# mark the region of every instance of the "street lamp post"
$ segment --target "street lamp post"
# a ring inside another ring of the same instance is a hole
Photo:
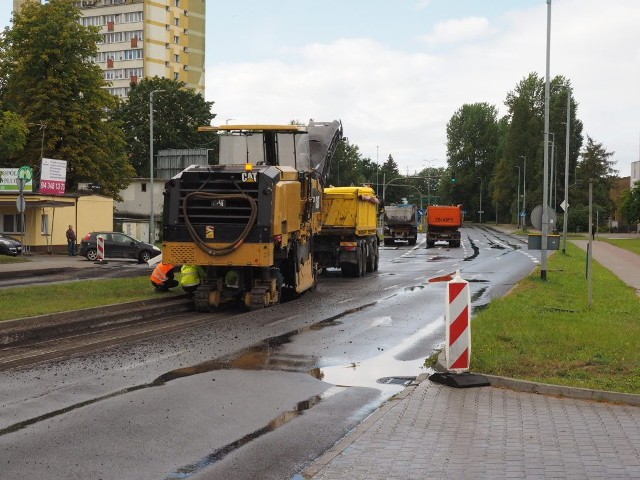
[[[479,217],[479,223],[482,223],[482,197],[483,183],[483,179],[480,177],[476,177],[480,179],[480,187],[479,206],[479,211],[478,209]]]
[[[518,174],[517,195],[517,227],[519,230],[520,226],[520,166],[516,166],[514,167],[518,169]]]
[[[153,114],[153,94],[166,91],[163,89],[157,89],[150,92],[149,97],[150,112],[149,115],[150,141],[150,184],[151,193],[150,194],[150,214],[149,237],[149,243],[153,244],[155,241],[155,229],[154,206],[154,146],[154,138],[153,129],[154,125]]]
[[[523,231],[526,231],[526,160],[527,160],[526,156],[519,156],[524,160],[523,177],[523,193],[522,210],[524,214],[524,216],[522,221]]]
[[[379,186],[379,146],[376,146],[376,195],[378,194]]]
[[[570,88],[567,88],[567,108],[566,131],[565,154],[565,167],[564,190],[564,204],[563,227],[563,242],[562,253],[566,254],[567,227],[568,225],[568,210],[569,206],[568,201],[568,196],[569,184],[568,180],[569,174],[569,159],[570,137],[570,124],[571,92]]]

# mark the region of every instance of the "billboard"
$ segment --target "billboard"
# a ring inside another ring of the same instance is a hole
[[[64,160],[60,160],[45,158],[43,158],[41,166],[40,187],[39,191],[41,194],[64,195],[66,183],[66,172],[67,162]]]
[[[19,193],[19,190],[17,182],[19,168],[0,168],[0,193],[12,193],[14,194]],[[34,181],[30,180],[26,183],[25,181],[24,192],[33,192],[33,182]]]

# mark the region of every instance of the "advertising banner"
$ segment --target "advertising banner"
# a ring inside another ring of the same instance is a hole
[[[19,189],[17,180],[19,168],[0,168],[0,193],[12,193],[14,194],[19,193]],[[33,192],[33,183],[31,179],[27,180],[29,181],[25,181],[24,192]]]
[[[60,160],[45,158],[43,158],[41,167],[40,190],[39,190],[41,194],[64,195],[66,182],[66,170],[67,162],[64,160]]]

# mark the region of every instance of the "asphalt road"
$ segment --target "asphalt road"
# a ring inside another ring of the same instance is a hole
[[[380,270],[361,279],[343,279],[337,272],[321,277],[318,290],[286,304],[255,312],[228,311],[226,316],[211,315],[211,323],[186,332],[103,350],[95,353],[0,374],[0,456],[3,460],[2,479],[71,478],[133,479],[184,478],[290,478],[340,439],[393,394],[401,390],[406,379],[425,371],[422,363],[444,340],[444,283],[429,280],[459,270],[470,285],[475,309],[507,291],[537,263],[518,240],[487,230],[471,227],[463,229],[463,247],[424,249],[424,240],[414,248],[404,245],[382,248]]]

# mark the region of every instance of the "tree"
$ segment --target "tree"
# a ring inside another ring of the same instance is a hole
[[[218,144],[218,135],[214,132],[198,132],[198,127],[209,125],[216,115],[211,112],[213,102],[205,101],[203,95],[187,88],[184,82],[156,77],[142,80],[137,84],[132,84],[127,102],[121,102],[114,113],[114,119],[122,123],[126,136],[127,152],[138,176],[149,177],[150,95],[152,91],[163,90],[153,94],[154,122],[153,128],[154,138],[154,156],[159,150],[170,149],[208,149],[217,152]]]
[[[497,119],[497,110],[495,106],[484,103],[464,104],[451,118],[447,125],[447,153],[449,169],[456,178],[455,187],[450,189],[451,203],[462,204],[475,211],[479,210],[480,196],[484,199],[489,199],[488,188],[497,160],[497,151],[500,140],[500,130]],[[490,207],[492,202],[482,203]]]
[[[116,106],[116,99],[103,88],[107,86],[100,67],[91,61],[97,53],[97,43],[100,39],[97,27],[84,27],[79,22],[81,14],[75,3],[67,0],[51,0],[46,3],[26,2],[19,12],[14,12],[13,25],[0,40],[0,100],[4,108],[23,117],[30,129],[25,149],[18,163],[30,165],[37,173],[42,155],[67,161],[67,188],[75,188],[79,181],[89,181],[100,185],[104,194],[118,198],[118,194],[127,184],[133,172],[124,151],[124,136],[118,125],[107,117],[108,112]]]
[[[614,152],[608,152],[601,143],[596,143],[591,137],[587,135],[587,143],[584,149],[581,153],[581,158],[576,173],[577,177],[581,180],[583,186],[588,186],[590,179],[593,179],[593,204],[602,207],[608,212],[612,212],[615,206],[609,196],[615,178],[618,172],[612,167],[616,162],[608,159],[613,156]],[[588,205],[589,201],[588,196],[588,188],[582,188],[576,193],[575,197],[578,204]]]
[[[21,117],[13,112],[7,111],[0,116],[0,162],[7,163],[10,157],[23,150],[26,143],[28,132],[27,125]]]
[[[361,186],[371,180],[365,171],[365,161],[363,160],[358,146],[350,144],[348,140],[344,140],[339,143],[332,160],[330,172],[328,180],[328,185],[337,186]],[[370,164],[368,168],[370,171]]]
[[[620,210],[627,223],[631,225],[640,223],[640,182],[636,182],[633,188],[622,191]]]
[[[507,116],[501,122],[506,121],[505,136],[493,182],[493,200],[504,205],[510,205],[514,220],[517,206],[518,171],[516,167],[520,167],[522,196],[526,185],[527,210],[530,211],[536,204],[541,204],[543,187],[544,129],[544,105],[545,81],[535,73],[531,73],[516,85],[515,89],[508,93],[505,101],[508,111]],[[582,122],[576,118],[577,103],[571,95],[570,81],[562,76],[558,76],[550,81],[550,142],[554,142],[553,157],[549,156],[549,180],[554,189],[554,204],[564,197],[564,163],[565,156],[567,107],[567,94],[570,94],[570,120],[569,171],[573,172],[579,156],[582,143]],[[526,160],[526,183],[525,180],[525,158]],[[553,162],[553,172],[551,168]]]

